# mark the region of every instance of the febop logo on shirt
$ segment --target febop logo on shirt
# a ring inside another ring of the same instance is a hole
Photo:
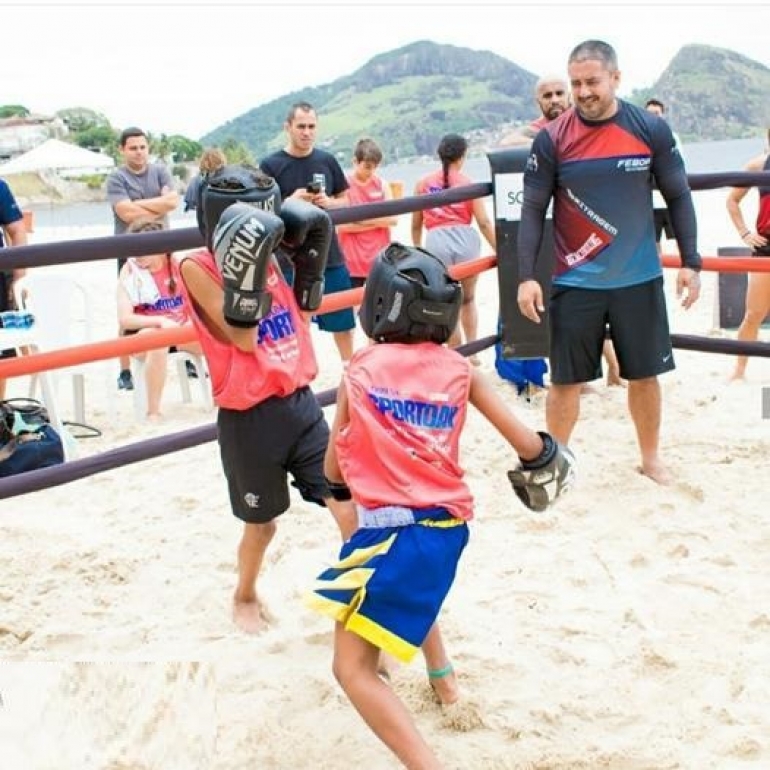
[[[617,161],[617,168],[621,168],[627,172],[635,172],[648,170],[651,164],[651,157],[639,157],[637,158],[630,158],[622,159]]]

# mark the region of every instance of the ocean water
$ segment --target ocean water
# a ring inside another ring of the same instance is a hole
[[[53,204],[29,206],[34,215],[35,232],[30,240],[36,242],[105,236],[112,234],[112,215],[108,202],[99,203]],[[688,172],[695,173],[740,171],[748,160],[763,151],[764,143],[761,137],[751,139],[685,144],[683,150]],[[439,161],[423,162],[383,165],[381,169],[382,176],[389,181],[402,181],[405,195],[410,195],[418,179],[436,168]],[[491,179],[489,164],[486,156],[468,158],[463,171],[475,181],[483,182]],[[171,227],[191,227],[196,225],[194,212],[183,213],[181,207],[171,215]]]

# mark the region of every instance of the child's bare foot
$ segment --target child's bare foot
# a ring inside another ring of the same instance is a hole
[[[673,482],[674,478],[671,472],[658,460],[653,462],[645,463],[638,469],[640,473],[648,477],[661,486],[668,486]]]
[[[246,601],[234,600],[233,607],[233,621],[244,633],[255,635],[261,633],[270,625],[273,620],[272,616],[265,606],[260,600],[255,598],[254,600]]]

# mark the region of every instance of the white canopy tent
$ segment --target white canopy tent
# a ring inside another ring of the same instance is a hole
[[[31,150],[0,165],[0,176],[23,173],[32,173],[52,170],[63,177],[74,177],[103,172],[115,167],[114,159],[105,154],[97,153],[57,139],[49,139]]]

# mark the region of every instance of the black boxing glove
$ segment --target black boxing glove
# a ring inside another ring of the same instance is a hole
[[[553,439],[548,433],[538,432],[543,441],[543,449],[538,457],[528,461],[519,458],[519,466],[507,474],[516,495],[531,511],[542,512],[562,496],[569,491],[575,481],[575,458],[570,450]]]
[[[283,204],[280,214],[286,229],[282,246],[294,265],[294,274],[293,291],[300,309],[314,312],[319,306],[323,297],[324,285],[324,273],[334,229],[332,221],[326,211],[310,203],[294,199],[287,199]]]
[[[247,203],[256,208],[278,215],[280,211],[281,201],[280,191],[275,180],[257,168],[243,165],[226,165],[205,175],[199,187],[196,212],[199,229],[209,250],[213,252],[213,234],[222,214],[226,208],[238,202]]]
[[[213,254],[222,277],[224,293],[223,312],[225,320],[232,326],[247,328],[256,326],[271,310],[272,296],[265,288],[268,267],[274,251],[284,234],[284,225],[279,217],[245,203],[234,203],[225,209],[213,233]]]

